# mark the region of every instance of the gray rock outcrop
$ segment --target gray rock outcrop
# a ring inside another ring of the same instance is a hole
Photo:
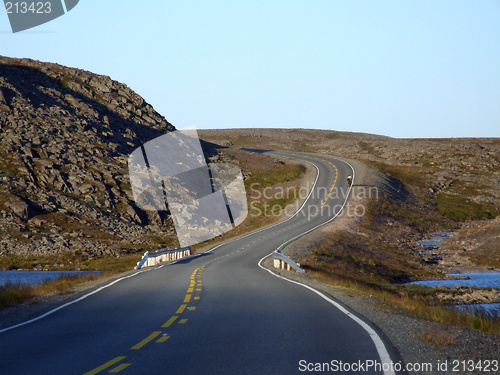
[[[176,240],[168,213],[145,212],[134,205],[129,182],[127,166],[128,155],[138,146],[175,128],[139,95],[125,85],[110,78],[78,69],[26,59],[0,58],[0,257],[7,255],[24,256],[53,255],[58,259],[65,253],[73,254],[72,263],[103,256],[115,256],[157,248]]]

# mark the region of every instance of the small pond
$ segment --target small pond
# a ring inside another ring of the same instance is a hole
[[[430,286],[445,286],[450,287],[457,286],[480,287],[487,287],[500,288],[500,272],[486,272],[482,273],[465,273],[449,274],[448,276],[456,277],[461,279],[433,280],[416,281],[411,284],[416,284]]]
[[[487,272],[483,273],[466,273],[450,274],[449,276],[462,278],[460,279],[432,280],[428,280],[412,282],[411,284],[416,284],[434,287],[444,286],[449,287],[457,286],[476,287],[500,288],[500,272]],[[482,310],[493,314],[495,313],[500,314],[500,303],[491,303],[489,304],[457,305],[453,307],[455,308],[472,312],[476,309]]]
[[[0,271],[0,286],[4,285],[8,283],[19,284],[39,284],[49,280],[53,280],[58,278],[62,276],[85,276],[90,273],[94,273],[97,275],[101,273],[101,271],[22,271],[13,270],[9,271]]]

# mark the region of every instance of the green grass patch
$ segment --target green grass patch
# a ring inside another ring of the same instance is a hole
[[[441,193],[436,195],[437,208],[442,215],[456,221],[477,220],[487,220],[492,219],[499,215],[500,210],[492,205],[475,202],[462,196],[458,196],[445,193]]]
[[[169,236],[151,235],[149,235],[145,238],[150,242],[152,242],[157,244],[163,247],[175,247],[179,246],[179,242],[178,242],[177,238],[173,238]]]
[[[251,177],[245,181],[245,187],[248,191],[252,185],[259,189],[263,189],[277,184],[284,183],[298,180],[306,173],[306,169],[303,165],[295,164],[293,165],[281,165],[278,167],[268,171],[258,171],[253,173]]]
[[[424,215],[413,208],[405,206],[403,203],[392,198],[386,194],[384,194],[378,199],[373,199],[368,203],[366,211],[365,222],[361,224],[369,230],[377,221],[380,218],[392,219],[394,222],[398,222],[408,226],[416,230],[421,233],[427,233],[434,230],[438,227],[449,229],[448,226],[444,225],[443,220],[437,213],[437,212],[433,215],[428,212]],[[378,226],[378,230],[382,232],[387,231],[391,233],[392,229],[385,226]]]
[[[107,276],[119,273],[133,270],[142,257],[142,253],[140,254],[134,254],[123,256],[119,258],[110,256],[103,257],[98,259],[93,259],[85,261],[81,266],[81,270],[99,270],[103,272],[102,276]]]
[[[399,282],[428,275],[423,267],[405,250],[394,246],[388,243],[381,243],[372,237],[341,231],[337,231],[328,236],[323,243],[311,252],[311,256],[301,263],[304,269],[336,276],[343,279],[374,286]]]
[[[396,166],[383,163],[380,162],[366,161],[367,163],[372,165],[380,171],[385,174],[405,184],[423,188],[429,188],[431,185],[431,183],[426,176],[430,171],[430,169],[422,166]]]

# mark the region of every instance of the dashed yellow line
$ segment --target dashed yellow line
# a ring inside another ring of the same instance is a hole
[[[323,207],[327,202],[330,197],[331,194],[335,186],[337,180],[338,172],[337,168],[334,164],[330,163],[329,163],[335,170],[335,177],[330,189],[328,196],[325,199],[322,204]]]
[[[133,350],[137,350],[141,348],[162,333],[161,331],[156,331],[154,332],[146,338],[131,348]]]
[[[110,367],[126,358],[126,356],[118,356],[113,359],[94,369],[84,374],[85,375],[94,375]]]
[[[177,311],[176,314],[182,314],[186,308],[187,306],[187,304],[182,304]]]
[[[170,326],[175,322],[178,317],[179,316],[172,316],[166,323],[161,326],[164,328],[166,328]]]
[[[187,304],[191,299],[193,290],[196,286],[196,291],[201,291],[202,284],[201,281],[201,273],[205,266],[195,269],[190,278],[190,283],[187,294],[184,299],[184,303],[180,305],[175,315],[169,318],[169,320],[162,325],[162,328],[168,328],[174,323],[185,310],[194,311],[197,306],[192,306],[188,307]],[[162,331],[155,331],[147,337],[129,349],[132,350],[138,350],[157,338],[156,343],[163,343],[172,337],[165,334],[161,337],[157,337],[162,334]],[[119,356],[84,374],[85,375],[94,375],[108,369],[122,361],[127,357],[125,356]],[[131,363],[122,363],[108,371],[110,373],[118,373],[132,365]],[[179,324],[186,324],[189,319],[185,318],[178,321]],[[195,296],[194,299],[199,300],[200,296]]]
[[[123,370],[131,365],[131,363],[123,363],[109,371],[109,373],[117,373]]]
[[[172,337],[170,336],[164,336],[162,337],[155,342],[159,343],[162,343],[166,341]]]

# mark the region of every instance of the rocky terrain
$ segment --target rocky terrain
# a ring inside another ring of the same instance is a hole
[[[83,70],[30,60],[0,57],[0,269],[12,267],[43,269],[92,267],[91,260],[136,257],[144,251],[177,244],[169,214],[143,211],[134,205],[127,170],[128,155],[138,146],[175,128],[138,95],[123,84]],[[237,148],[280,149],[330,154],[364,161],[355,167],[360,174],[355,181],[356,189],[376,185],[385,194],[376,205],[364,200],[369,213],[362,219],[344,217],[292,244],[287,250],[291,256],[314,271],[334,259],[338,271],[350,271],[363,277],[357,280],[372,284],[374,280],[403,281],[407,275],[439,277],[440,266],[459,271],[466,265],[478,270],[499,268],[500,144],[499,138],[471,139],[396,139],[374,135],[331,131],[272,129],[237,129],[199,132],[213,161],[228,159],[241,166],[247,177],[257,178],[263,169],[274,172],[273,178],[291,171],[281,168],[283,162],[266,160],[264,156],[245,153]],[[382,328],[401,352],[406,361],[454,357],[448,351],[465,350],[461,357],[491,359],[498,353],[498,336],[484,334],[464,328],[452,328],[415,318],[405,310],[394,312],[383,299],[322,283],[311,271],[305,277],[317,288],[326,290],[347,305],[351,306]],[[426,264],[418,258],[419,241],[444,228],[456,230],[439,250],[442,264]],[[498,290],[464,290],[435,296],[447,302],[466,303],[499,300]],[[2,324],[9,324],[9,319],[24,319],[43,307],[33,304],[2,312]],[[351,258],[343,257],[344,243],[352,243]],[[63,296],[51,296],[50,303],[59,303]],[[252,230],[260,221],[240,230]],[[295,176],[282,184],[295,184]],[[213,144],[223,151],[216,154]]]
[[[406,181],[419,186],[427,186],[434,195],[444,191],[450,193],[467,192],[472,201],[489,206],[500,207],[500,180],[498,176],[500,169],[500,138],[458,138],[436,139],[399,139],[369,134],[319,130],[295,129],[229,129],[200,132],[208,139],[223,146],[290,150],[330,154],[364,161],[396,177],[407,177]]]
[[[132,265],[144,251],[179,245],[169,212],[145,211],[134,204],[128,172],[128,157],[139,146],[176,128],[126,85],[109,78],[78,69],[26,59],[0,58],[0,269],[51,269],[66,268],[73,269],[101,267],[106,264],[98,261],[105,259],[108,264],[112,264],[112,258],[122,258]],[[289,184],[288,179],[297,179],[302,172],[298,165],[284,163],[264,155],[258,155],[239,150],[227,153],[219,152],[216,146],[202,140],[202,147],[210,162],[230,162],[240,166],[244,178],[272,178],[275,183]],[[265,221],[248,220],[234,231],[233,235],[261,224]]]
[[[60,261],[69,263],[105,255],[117,256],[169,243],[173,232],[166,216],[162,217],[155,213],[142,211],[133,204],[127,170],[127,156],[138,146],[175,128],[125,84],[83,70],[30,60],[0,57],[0,258],[19,257],[59,256],[68,251],[73,255]],[[33,260],[33,268],[44,268],[44,263]]]
[[[416,241],[432,237],[433,232],[454,229],[451,240],[444,242],[438,252],[442,259],[434,266],[442,268],[443,272],[471,270],[470,265],[475,271],[499,268],[500,247],[497,242],[500,235],[500,220],[494,218],[500,214],[500,138],[398,139],[370,134],[302,129],[230,129],[199,132],[207,140],[227,148],[242,147],[268,149],[279,149],[323,153],[363,161],[400,184],[395,190],[406,191],[408,199],[397,199],[393,209],[399,207],[399,211],[406,210],[406,219],[414,212],[416,217],[411,221],[384,219],[378,231],[369,236],[385,233],[392,238],[388,243],[417,252],[423,249]],[[369,186],[378,183],[369,179],[375,174],[371,173],[358,183]],[[363,230],[371,230],[372,224]],[[381,188],[389,194],[390,189]]]
[[[68,266],[104,256],[117,257],[176,244],[176,238],[168,212],[159,213],[143,211],[133,204],[127,169],[127,156],[138,146],[175,128],[136,93],[123,84],[83,70],[30,60],[0,57],[0,268],[16,264],[18,257],[31,258],[27,268],[45,268],[46,264]],[[358,133],[297,129],[236,129],[200,131],[204,146],[216,161],[227,156],[236,162],[239,156],[233,151],[240,147],[319,152],[361,160],[392,177],[420,200],[421,216],[439,211],[447,220],[446,226],[460,228],[453,236],[464,238],[454,244],[446,254],[461,254],[447,259],[447,267],[471,260],[484,266],[498,267],[499,251],[496,240],[500,232],[498,221],[491,221],[500,211],[500,138],[470,139],[401,139]],[[391,235],[398,244],[416,250],[414,240],[430,235],[435,226],[424,226],[411,237],[411,222],[403,230],[406,234]],[[384,226],[394,229],[400,224],[390,220]],[[211,147],[212,142],[223,151],[218,153]],[[481,232],[481,238],[473,237]]]

